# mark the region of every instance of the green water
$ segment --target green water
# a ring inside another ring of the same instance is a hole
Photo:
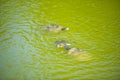
[[[119,80],[120,78],[120,60],[119,62],[120,56],[120,9],[119,0],[0,0],[0,80]],[[85,50],[90,54],[86,54],[85,58],[80,57],[77,60],[76,57],[73,57],[66,54],[67,52],[63,49],[58,49],[54,44],[55,41],[60,39],[67,40],[72,44],[72,47],[76,47]],[[49,24],[57,24],[63,26],[71,28],[69,31],[65,31],[61,33],[56,34],[52,33],[47,33],[40,29],[40,25],[46,25]]]

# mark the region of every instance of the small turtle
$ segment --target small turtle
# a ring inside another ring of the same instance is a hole
[[[67,47],[69,47],[71,44],[66,41],[62,40],[58,40],[60,41],[56,41],[55,43],[58,48]]]
[[[68,54],[73,55],[78,55],[83,51],[77,48],[70,48],[70,46],[71,44],[66,41],[62,40],[58,40],[60,41],[56,41],[55,43],[58,48],[62,48],[62,47],[66,49],[68,52]]]
[[[57,25],[55,24],[50,24],[52,25],[48,25],[46,28],[47,31],[56,33],[61,31],[68,30],[69,30],[69,28],[65,28]]]

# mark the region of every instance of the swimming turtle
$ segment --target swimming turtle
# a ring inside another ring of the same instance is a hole
[[[63,40],[59,40],[55,42],[56,46],[59,48],[65,47],[69,47],[71,44],[68,42]]]
[[[83,51],[77,48],[70,48],[70,45],[72,45],[68,42],[63,40],[59,40],[55,42],[55,43],[58,48],[62,48],[62,47],[66,49],[68,52],[68,54],[75,55],[77,55],[81,53],[79,52]]]
[[[46,26],[46,31],[56,33],[67,30],[69,30],[69,28],[66,28],[55,24],[51,24]]]
[[[68,52],[68,54],[73,55],[77,55],[81,53],[79,52],[83,51],[77,48],[70,48],[70,45],[72,45],[68,42],[64,40],[59,40],[55,42],[55,43],[58,48],[62,48],[62,47],[66,49]]]

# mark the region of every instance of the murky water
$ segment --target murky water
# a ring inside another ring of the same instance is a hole
[[[0,5],[0,62],[0,80],[97,80],[120,80],[120,60],[119,62],[120,56],[120,49],[119,51],[120,45],[120,10],[119,1],[115,0],[108,1],[108,0],[97,1],[99,0],[67,0],[63,1],[59,0],[47,0],[49,1],[43,0],[1,0]],[[72,45],[72,47],[76,47],[84,50],[88,52],[88,54],[83,55],[76,58],[72,56],[67,55],[67,52],[63,49],[58,49],[54,44],[55,41],[60,39],[69,41]],[[70,28],[70,30],[55,34],[53,33],[47,33],[40,29],[40,25],[46,25],[48,24],[56,24]]]

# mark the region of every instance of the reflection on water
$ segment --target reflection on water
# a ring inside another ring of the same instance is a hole
[[[119,26],[120,26],[119,22],[120,22],[119,14],[120,14],[118,2],[112,1],[114,2],[100,1],[82,1],[76,0],[74,3],[72,0],[60,1],[56,0],[48,1],[40,0],[42,1],[29,1],[31,0],[23,1],[4,1],[2,0],[0,4],[0,11],[1,9],[0,18],[0,65],[0,80],[59,80],[59,79],[63,80],[67,80],[71,79],[76,80],[86,80],[90,79],[93,80],[97,79],[108,80],[118,80],[120,72],[119,67],[120,62],[119,60],[120,56],[119,52],[120,52],[119,48],[120,38],[119,34],[120,30]],[[83,50],[88,52],[88,54],[82,54],[79,56],[72,56],[68,55],[66,50],[62,49],[63,48],[59,49],[54,45],[54,41],[61,40],[66,40],[70,42],[72,46]],[[49,33],[45,32],[40,29],[40,25],[46,25],[48,24],[57,24],[69,28],[70,30],[59,33],[53,34],[55,33]]]

